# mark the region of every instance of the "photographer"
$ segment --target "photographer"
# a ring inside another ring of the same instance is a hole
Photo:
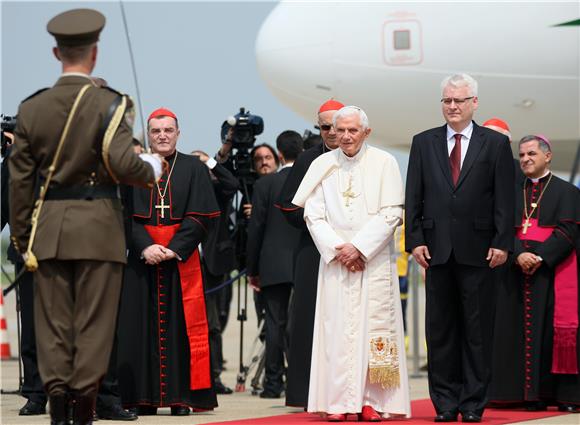
[[[220,306],[224,304],[223,298],[227,298],[230,291],[230,287],[212,291],[226,280],[235,266],[235,257],[234,244],[229,231],[229,225],[232,206],[232,200],[239,187],[239,182],[230,171],[203,152],[198,150],[191,153],[196,156],[208,167],[215,195],[221,214],[211,231],[202,245],[202,269],[204,276],[206,290],[211,291],[206,296],[206,306],[208,319],[211,365],[211,369],[214,388],[217,394],[230,394],[234,391],[222,383],[220,376],[223,369],[222,328],[220,321]]]

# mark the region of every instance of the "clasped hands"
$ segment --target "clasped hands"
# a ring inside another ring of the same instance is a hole
[[[353,244],[349,243],[345,243],[335,247],[338,252],[334,259],[342,264],[351,272],[356,272],[363,271],[366,266],[361,253]]]
[[[153,244],[144,249],[142,255],[145,260],[146,264],[151,265],[155,265],[165,261],[177,258],[177,256],[175,252],[161,245],[157,244]]]
[[[489,248],[486,259],[489,263],[489,268],[494,268],[500,266],[506,262],[507,258],[507,251],[494,248]],[[427,245],[421,245],[416,247],[412,250],[412,254],[414,258],[419,265],[425,269],[429,268],[429,261],[431,258]]]
[[[541,266],[542,260],[541,258],[534,254],[529,252],[525,252],[517,256],[516,262],[520,267],[522,269],[523,273],[529,275],[533,275],[537,269]]]

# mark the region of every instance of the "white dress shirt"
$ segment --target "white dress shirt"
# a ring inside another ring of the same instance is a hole
[[[469,144],[473,131],[473,122],[471,121],[469,125],[459,133],[454,130],[447,124],[447,140],[448,154],[450,157],[451,152],[455,145],[455,141],[454,134],[462,134],[461,149],[461,160],[460,167],[462,168],[463,164]]]

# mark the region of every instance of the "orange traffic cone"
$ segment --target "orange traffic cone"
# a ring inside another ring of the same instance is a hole
[[[10,345],[8,340],[8,336],[6,320],[4,313],[4,307],[3,296],[0,291],[0,360],[6,360],[11,358],[10,349]]]

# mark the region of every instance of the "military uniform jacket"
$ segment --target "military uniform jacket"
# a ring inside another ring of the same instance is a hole
[[[93,83],[81,100],[63,146],[60,158],[50,184],[50,188],[66,188],[94,184],[111,186],[116,183],[105,167],[102,154],[103,126],[111,106],[120,94],[110,89],[97,87],[88,76],[80,74],[64,74],[53,87],[27,99],[20,105],[14,145],[9,164],[10,172],[10,225],[14,244],[21,253],[26,250],[30,233],[30,220],[37,194],[36,186],[45,180],[54,157],[67,118],[77,94],[84,85]],[[125,239],[123,227],[122,207],[119,199],[74,200],[46,200],[41,212],[33,250],[38,259],[80,260],[85,259],[119,262],[126,262]],[[154,182],[154,173],[152,167],[143,161],[133,152],[131,127],[123,119],[107,151],[111,171],[121,183],[145,186],[151,186]]]

